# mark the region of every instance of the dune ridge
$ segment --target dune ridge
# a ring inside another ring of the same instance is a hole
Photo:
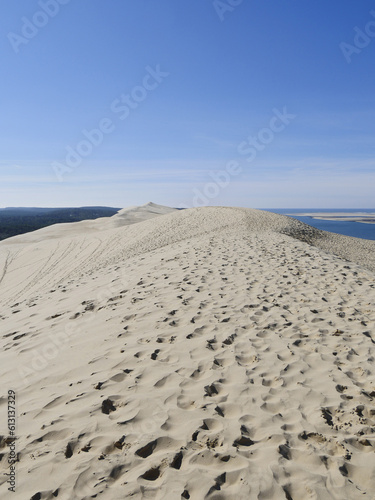
[[[18,454],[16,499],[122,499],[284,499],[372,499],[375,488],[375,381],[374,368],[375,242],[326,233],[284,216],[252,209],[213,207],[178,210],[151,204],[123,210],[111,218],[79,224],[73,228],[52,227],[0,242],[1,376],[4,387],[16,390],[18,399],[17,446]],[[6,471],[8,449],[5,433],[0,443],[0,470]],[[6,494],[6,477],[1,475],[0,494]],[[6,399],[0,400],[4,412]]]

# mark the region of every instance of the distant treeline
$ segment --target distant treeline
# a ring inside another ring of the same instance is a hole
[[[121,209],[108,207],[82,207],[80,208],[10,208],[0,209],[0,240],[39,229],[48,226],[59,223],[76,222],[89,219],[96,219],[102,217],[111,217]]]

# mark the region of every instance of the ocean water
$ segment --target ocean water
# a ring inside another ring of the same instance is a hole
[[[375,240],[375,224],[366,224],[357,222],[343,221],[318,220],[308,216],[295,216],[294,213],[327,213],[344,212],[348,214],[361,212],[366,213],[375,213],[375,209],[344,209],[338,208],[336,209],[262,209],[271,212],[290,216],[313,227],[323,230],[348,236],[371,240]]]

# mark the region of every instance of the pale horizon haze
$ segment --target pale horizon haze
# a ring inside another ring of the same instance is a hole
[[[375,8],[371,0],[330,2],[319,0],[268,2],[261,0],[159,0],[130,0],[122,2],[114,0],[19,0],[1,5],[0,40],[3,74],[0,84],[2,104],[0,123],[0,207],[16,206],[61,207],[100,205],[123,207],[151,202],[176,207],[219,205],[264,208],[374,208],[375,96]]]

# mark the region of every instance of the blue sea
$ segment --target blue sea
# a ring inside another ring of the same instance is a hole
[[[298,216],[292,215],[298,213],[331,213],[340,212],[348,214],[361,212],[366,213],[375,213],[375,209],[346,209],[338,208],[336,209],[262,209],[264,210],[279,214],[288,215],[300,221],[322,230],[349,236],[371,240],[375,240],[375,224],[367,224],[358,222],[340,221],[318,220],[308,216]]]

